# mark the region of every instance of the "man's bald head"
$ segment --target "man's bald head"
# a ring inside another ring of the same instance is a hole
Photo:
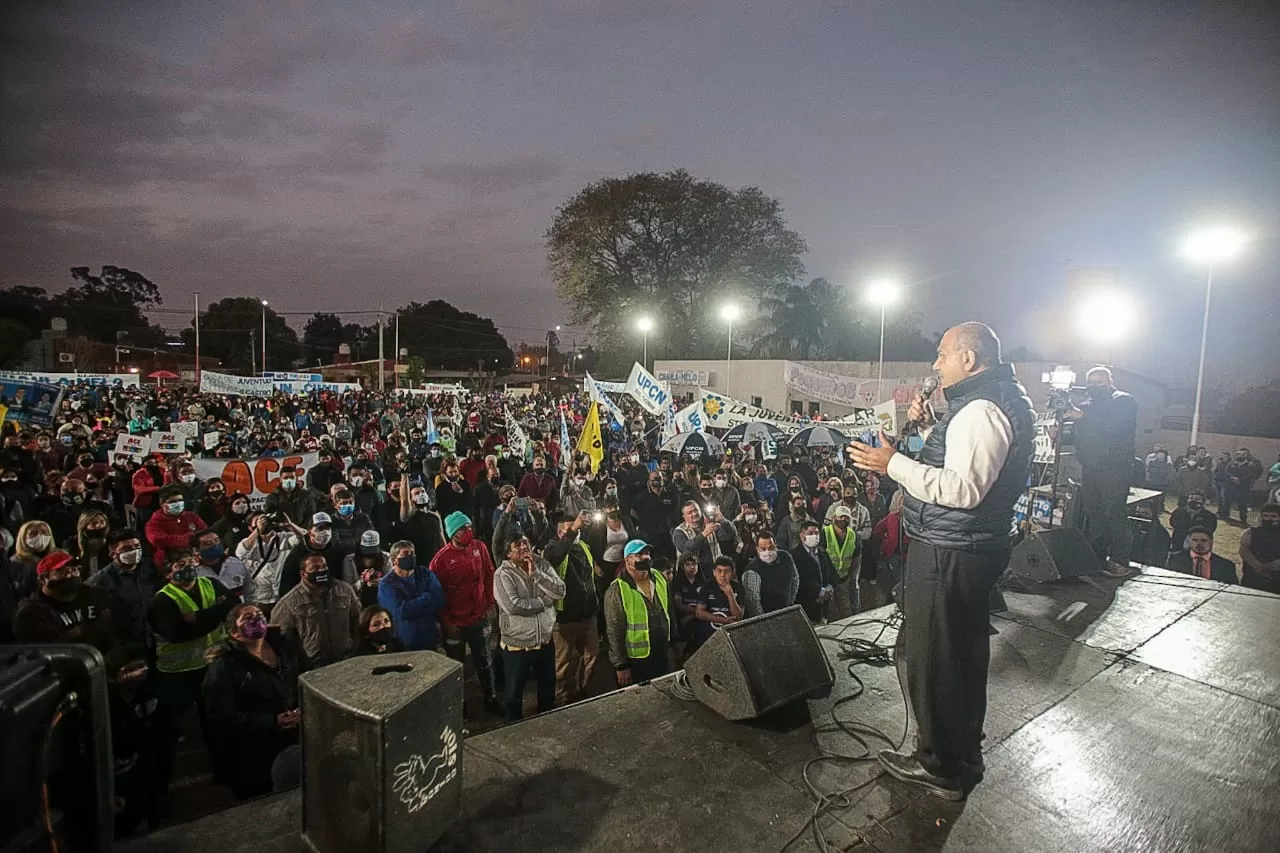
[[[966,322],[953,327],[944,334],[938,346],[938,357],[933,366],[945,388],[969,377],[995,366],[1001,362],[1001,347],[999,339],[988,325],[977,322]]]

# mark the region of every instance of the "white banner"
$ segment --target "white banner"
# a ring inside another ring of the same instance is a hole
[[[780,413],[766,409],[749,405],[740,401],[710,392],[704,391],[700,400],[695,404],[701,407],[702,421],[705,426],[720,429],[728,429],[738,425],[755,421],[764,421],[772,424],[789,433],[795,433],[805,425],[788,419]]]
[[[151,450],[156,453],[169,454],[177,454],[184,453],[186,449],[186,438],[173,432],[152,433]]]
[[[627,383],[612,382],[592,379],[594,383],[599,390],[606,393],[627,393]]]
[[[274,392],[274,380],[268,377],[243,377],[203,370],[200,375],[200,393],[247,396],[270,397]]]
[[[117,438],[114,451],[117,456],[125,456],[140,463],[147,456],[150,450],[151,440],[149,436],[143,435],[119,434]]]
[[[140,378],[138,374],[127,373],[121,374],[99,373],[53,373],[10,371],[0,371],[0,380],[9,381],[30,381],[61,385],[70,385],[80,383],[92,385],[104,385],[136,388],[140,386]]]
[[[584,378],[584,387],[591,400],[599,404],[618,424],[625,424],[625,419],[621,409],[600,389],[600,385],[587,371]]]
[[[666,370],[657,372],[657,380],[673,385],[684,385],[700,388],[709,385],[709,371],[687,370]]]
[[[181,437],[185,440],[194,440],[199,437],[200,430],[199,425],[196,421],[180,421],[170,424],[170,432]]]
[[[465,387],[456,384],[426,383],[420,388],[402,388],[398,389],[398,393],[414,396],[423,396],[443,394],[460,395],[465,395],[470,393]]]
[[[701,400],[696,401],[675,413],[675,423],[678,432],[686,432],[703,431],[705,428]]]
[[[627,392],[636,399],[638,403],[650,413],[656,415],[663,414],[672,401],[672,396],[664,384],[660,382],[639,363],[634,363],[625,387]]]
[[[858,407],[871,407],[879,397],[879,380],[874,377],[852,377],[820,370],[798,363],[787,361],[784,365],[784,382],[787,387],[807,397],[817,400]],[[896,378],[886,377],[884,381],[885,399],[892,399],[900,405],[908,405],[924,381],[924,377],[912,378]]]
[[[251,507],[256,510],[262,508],[268,495],[278,487],[279,473],[284,466],[291,465],[297,468],[300,481],[305,477],[305,471],[318,463],[318,453],[290,454],[281,458],[263,457],[240,459],[194,459],[192,463],[198,478],[205,481],[220,479],[224,484],[227,496],[239,491],[249,496]],[[291,519],[296,523],[305,527],[311,525],[309,519]]]
[[[322,374],[287,372],[263,372],[263,376],[277,381],[295,383],[320,383],[324,382],[324,378]]]
[[[218,430],[203,434],[203,448],[206,450],[211,450],[217,447],[221,436]]]
[[[898,429],[898,405],[892,400],[888,400],[872,408],[856,410],[851,414],[831,422],[832,427],[841,428],[849,426],[883,430],[887,435],[897,435]]]
[[[362,386],[357,383],[349,383],[314,381],[291,381],[278,379],[273,381],[273,388],[275,392],[293,395],[302,395],[309,394],[315,391],[328,391],[334,393],[340,393],[353,392],[362,390]]]

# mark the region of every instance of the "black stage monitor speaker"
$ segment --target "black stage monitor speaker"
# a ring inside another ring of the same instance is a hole
[[[462,790],[462,665],[435,652],[408,652],[352,658],[300,676],[303,759],[303,838],[312,850],[323,853],[424,851],[431,846],[460,815]]]
[[[819,640],[802,608],[793,606],[784,609],[723,626],[686,662],[685,671],[688,682],[698,700],[728,719],[737,720],[756,717],[800,697],[821,698],[828,695],[834,683],[834,674]]]
[[[1011,551],[1009,568],[1014,574],[1039,582],[1099,573],[1102,566],[1091,548],[1088,540],[1080,529],[1072,527],[1061,527],[1044,530],[1033,530]]]

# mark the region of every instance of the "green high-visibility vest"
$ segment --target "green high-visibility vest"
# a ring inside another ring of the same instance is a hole
[[[206,651],[225,640],[225,629],[222,624],[204,636],[181,642],[170,642],[157,635],[157,668],[160,672],[177,673],[198,670],[206,666],[204,655]],[[167,584],[158,592],[174,601],[182,613],[193,613],[209,608],[214,603],[215,591],[211,580],[201,576],[197,581],[200,600],[198,607],[185,590],[172,584]]]
[[[838,579],[842,582],[848,578],[851,572],[853,558],[858,552],[858,534],[851,527],[847,530],[844,544],[839,543],[835,533],[835,525],[827,525],[823,527],[826,550],[836,571]]]
[[[563,580],[566,578],[569,559],[573,550],[571,548],[563,560],[556,567],[559,577]],[[589,565],[591,566],[594,574],[594,562],[589,548],[586,543],[579,541],[578,543],[586,557]],[[555,610],[562,611],[564,607],[564,597],[555,601]]]
[[[626,644],[628,658],[634,660],[648,659],[650,651],[649,627],[647,601],[641,592],[626,582],[621,577],[613,581],[619,588],[623,607],[627,621]],[[651,575],[655,595],[661,603],[669,625],[670,619],[666,577],[660,572],[653,571]]]

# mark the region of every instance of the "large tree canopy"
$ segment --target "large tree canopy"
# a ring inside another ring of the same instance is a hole
[[[573,307],[575,322],[591,324],[606,347],[626,334],[636,315],[650,312],[661,324],[661,338],[685,356],[706,355],[718,351],[725,336],[717,307],[729,298],[748,310],[769,292],[788,286],[803,273],[804,239],[786,227],[780,203],[753,187],[732,190],[717,183],[697,180],[683,170],[663,174],[645,173],[593,182],[560,208],[546,235],[549,267],[560,296]]]
[[[267,370],[290,371],[298,352],[298,336],[283,317],[254,297],[228,297],[211,303],[200,314],[200,356],[217,358],[226,369],[248,372],[253,369],[261,371],[263,313],[266,313]],[[194,348],[194,326],[183,329],[182,336],[189,352]]]
[[[460,370],[481,368],[486,371],[509,369],[513,362],[513,354],[508,344],[491,319],[460,310],[444,300],[432,300],[426,303],[412,302],[398,309],[400,346],[409,350],[409,355],[423,359],[427,367]],[[388,358],[394,356],[394,338],[386,337],[384,347]],[[391,334],[389,324],[387,334]]]

